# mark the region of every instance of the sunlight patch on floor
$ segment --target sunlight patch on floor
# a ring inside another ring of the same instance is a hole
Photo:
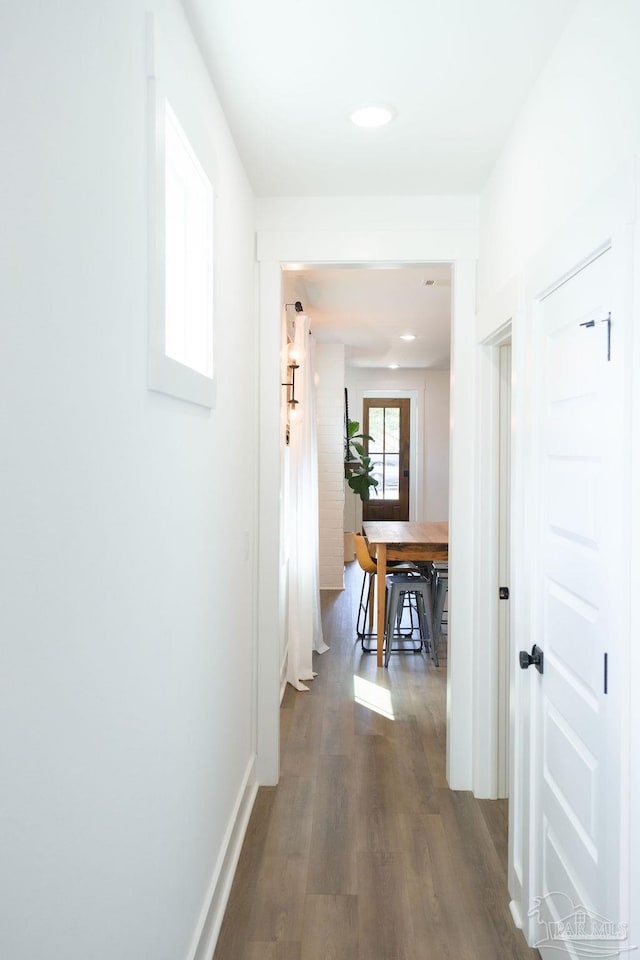
[[[379,714],[388,719],[394,720],[394,715],[390,691],[371,682],[359,676],[354,675],[354,698],[355,702]]]

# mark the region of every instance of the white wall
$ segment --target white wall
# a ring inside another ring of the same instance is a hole
[[[479,199],[475,195],[441,196],[425,196],[374,197],[293,197],[258,198],[256,202],[257,229],[261,232],[267,231],[303,234],[308,231],[325,231],[346,230],[375,235],[379,231],[412,231],[439,230],[443,246],[452,241],[459,250],[462,233],[469,231],[471,242],[475,245],[478,216]]]
[[[449,433],[450,423],[449,410],[450,376],[449,370],[413,369],[392,371],[385,369],[347,367],[346,381],[349,394],[350,417],[362,424],[363,396],[374,391],[416,392],[417,436],[419,457],[416,464],[418,499],[416,506],[416,520],[448,520],[449,510]]]
[[[253,199],[212,89],[176,0],[94,0],[90,5],[64,0],[52,4],[5,0],[0,11],[0,101],[5,133],[0,159],[3,198],[0,228],[2,470],[0,735],[2,772],[0,956],[12,960],[151,960],[190,958],[201,915],[215,887],[226,837],[254,752],[255,675],[253,533],[256,525],[255,428],[254,304]],[[144,12],[158,10],[216,149],[219,163],[217,298],[218,403],[213,412],[148,391]]]
[[[316,369],[318,376],[317,401],[318,457],[320,537],[319,544],[320,589],[342,589],[344,585],[344,544],[343,540],[344,476],[344,345],[317,343],[316,348]]]
[[[498,325],[513,317],[515,427],[514,472],[516,556],[526,556],[526,543],[522,543],[523,515],[526,510],[526,423],[531,414],[526,396],[528,349],[523,280],[537,254],[555,245],[558,232],[592,208],[592,199],[610,179],[626,168],[632,177],[640,149],[640,61],[636,52],[640,28],[640,6],[633,0],[582,0],[575,11],[548,64],[522,110],[481,199],[481,244],[479,266],[479,338],[484,338]],[[629,683],[631,709],[630,742],[630,811],[636,810],[640,803],[640,767],[634,746],[640,734],[640,710],[636,693],[640,670],[638,643],[631,643]],[[640,833],[632,816],[629,859],[622,869],[631,878],[630,899],[619,919],[631,921],[630,943],[638,943],[640,936]],[[640,397],[637,375],[629,402],[633,441],[630,490],[638,490]],[[640,580],[640,510],[634,494],[629,517],[632,548],[630,583]],[[633,189],[627,191],[626,224],[637,222],[636,198]],[[526,609],[515,613],[516,639],[526,640]],[[528,584],[524,570],[513,590],[521,608]],[[640,624],[636,607],[631,609],[631,637],[637,637]],[[634,370],[640,370],[640,347],[637,336],[632,346]],[[632,309],[635,328],[639,321],[636,295]],[[640,280],[640,267],[635,253],[636,291]],[[526,821],[526,801],[519,814]]]

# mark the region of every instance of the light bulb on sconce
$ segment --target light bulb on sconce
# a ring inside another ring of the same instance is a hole
[[[297,424],[301,422],[302,418],[302,412],[300,404],[298,401],[294,401],[294,405],[290,406],[289,411],[289,421],[293,424]]]
[[[299,367],[304,360],[306,355],[304,348],[294,342],[289,344],[287,352],[289,365],[295,364]]]

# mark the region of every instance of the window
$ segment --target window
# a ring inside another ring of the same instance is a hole
[[[167,356],[211,378],[213,373],[212,332],[213,296],[213,189],[170,105],[165,101],[165,352]]]
[[[154,17],[150,15],[149,20],[149,268],[149,388],[208,407],[215,406],[214,355],[214,167],[204,120],[189,105],[194,101],[184,76],[168,56]]]
[[[399,500],[400,434],[400,412],[399,408],[373,407],[369,408],[368,432],[372,437],[368,445],[368,452],[373,464],[373,477],[378,480],[378,486],[372,488],[371,496],[384,500]]]

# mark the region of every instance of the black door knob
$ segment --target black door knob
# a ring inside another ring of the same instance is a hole
[[[534,645],[530,654],[525,651],[520,651],[519,656],[519,661],[521,669],[526,669],[533,664],[541,675],[543,672],[543,666],[544,658],[543,651],[536,645]]]

